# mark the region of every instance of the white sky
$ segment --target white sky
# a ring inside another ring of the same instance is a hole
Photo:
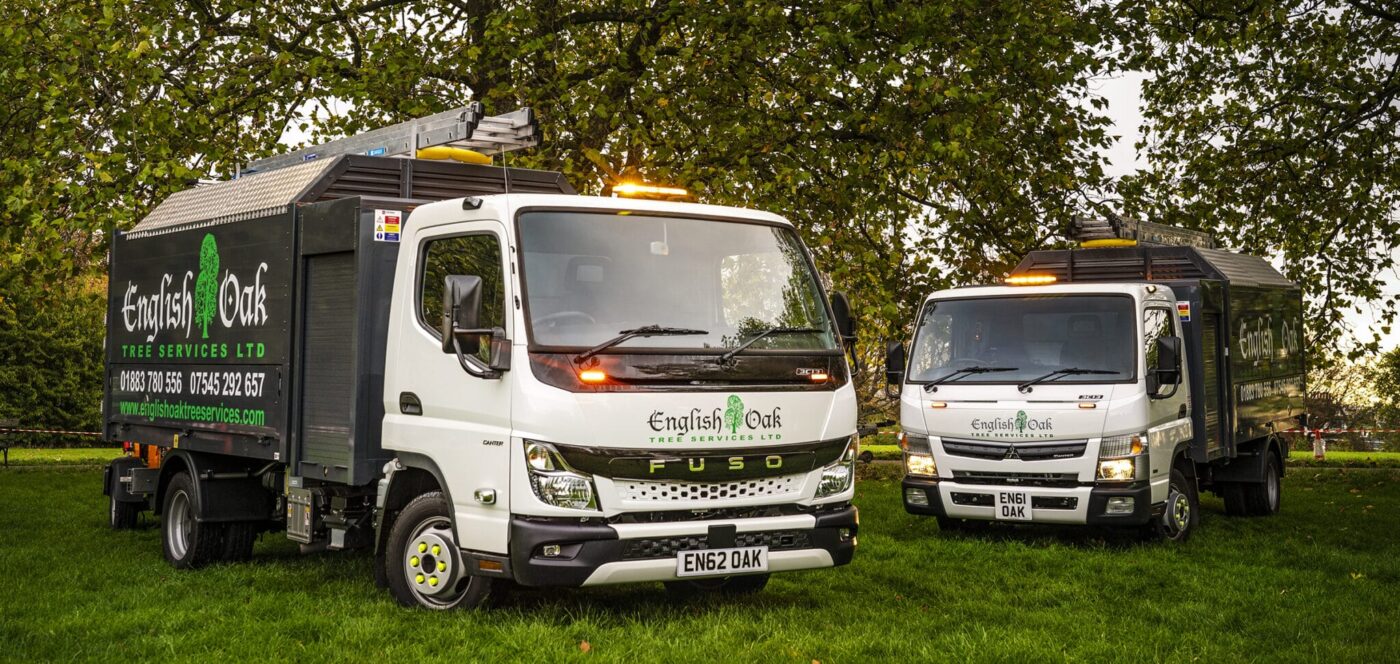
[[[1109,104],[1107,113],[1115,124],[1110,133],[1118,137],[1115,143],[1106,153],[1110,163],[1106,170],[1108,175],[1116,177],[1131,173],[1146,167],[1148,162],[1138,154],[1134,146],[1141,136],[1140,127],[1142,123],[1141,102],[1141,85],[1146,75],[1138,72],[1131,72],[1118,77],[1100,80],[1096,91],[1106,98]],[[1363,304],[1360,311],[1348,312],[1347,321],[1352,328],[1354,336],[1366,340],[1371,339],[1373,326],[1376,333],[1380,332],[1373,306]],[[1386,295],[1400,294],[1400,275],[1393,270],[1384,276],[1385,285],[1383,290]],[[1382,335],[1381,344],[1383,350],[1400,346],[1400,321],[1389,335]],[[1396,251],[1397,263],[1400,263],[1400,251]]]

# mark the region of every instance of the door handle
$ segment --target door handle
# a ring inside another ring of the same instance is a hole
[[[422,416],[423,412],[422,405],[418,397],[412,392],[401,392],[399,402],[401,413],[408,415]]]
[[[1188,412],[1186,404],[1182,403],[1180,406],[1178,412],[1178,420],[1186,417]]]

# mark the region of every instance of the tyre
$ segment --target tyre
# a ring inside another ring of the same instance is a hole
[[[668,593],[679,599],[691,599],[701,596],[718,593],[729,596],[739,596],[756,594],[765,588],[771,576],[771,574],[761,574],[662,582]]]
[[[1171,470],[1167,500],[1163,514],[1149,524],[1149,534],[1162,541],[1185,542],[1195,530],[1199,521],[1199,497],[1195,482],[1179,466]]]
[[[1237,517],[1249,515],[1245,497],[1244,484],[1236,482],[1219,483],[1217,491],[1224,503],[1227,515]]]
[[[254,544],[262,529],[262,522],[248,521],[246,522],[233,522],[225,525],[224,540],[224,546],[220,556],[222,560],[228,562],[244,562],[251,559]]]
[[[391,595],[403,606],[437,610],[479,607],[488,600],[494,579],[489,578],[467,574],[466,562],[460,550],[453,530],[448,503],[442,491],[433,491],[419,496],[409,503],[395,518],[390,532],[384,567]]]
[[[1248,516],[1269,516],[1275,514],[1279,511],[1281,499],[1281,488],[1282,468],[1277,455],[1268,451],[1265,465],[1263,482],[1242,485],[1244,507]]]
[[[109,518],[109,525],[114,530],[127,530],[136,528],[142,511],[143,503],[120,501],[114,496],[109,498],[110,503]]]
[[[220,524],[202,523],[196,517],[195,490],[194,481],[188,473],[182,471],[175,474],[166,489],[162,512],[162,533],[163,549],[166,560],[176,569],[195,569],[220,560],[224,548],[223,528]]]

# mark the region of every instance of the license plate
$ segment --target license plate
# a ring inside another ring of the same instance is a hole
[[[686,551],[678,552],[676,577],[721,576],[768,571],[768,546]]]
[[[1030,495],[1023,491],[998,491],[995,496],[996,520],[1028,521],[1032,520]]]

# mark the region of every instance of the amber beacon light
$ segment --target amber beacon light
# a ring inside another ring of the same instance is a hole
[[[1013,286],[1024,286],[1047,285],[1055,283],[1057,280],[1054,275],[1042,274],[1024,274],[1010,276],[1005,279],[1005,284]]]

